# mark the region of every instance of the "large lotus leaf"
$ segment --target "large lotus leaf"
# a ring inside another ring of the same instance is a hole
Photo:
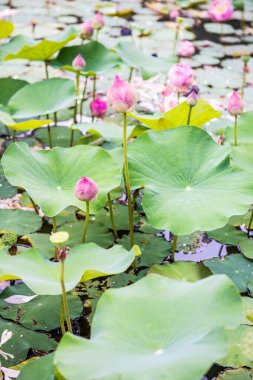
[[[207,260],[203,263],[211,270],[212,273],[217,274],[225,274],[230,277],[235,284],[238,288],[241,293],[244,293],[248,291],[248,287],[250,286],[250,282],[252,279],[253,265],[253,261],[246,258],[240,254],[233,254],[229,255],[222,259],[216,258]]]
[[[151,128],[155,130],[162,130],[169,129],[184,125],[187,125],[187,122],[189,110],[189,106],[186,102],[182,102],[177,106],[172,109],[161,115],[145,116],[134,113],[129,113],[129,115]],[[213,119],[221,116],[220,112],[215,110],[209,103],[203,100],[199,100],[196,106],[192,108],[190,123],[192,126],[199,127],[203,126],[204,124]]]
[[[217,145],[205,131],[197,128],[187,126],[164,131],[149,131],[139,137],[135,143],[129,146],[129,162],[132,188],[145,187],[143,202],[143,208],[151,225],[159,229],[170,230],[177,235],[186,235],[196,231],[207,231],[224,226],[232,215],[244,214],[253,200],[253,193],[252,178],[245,172],[230,165],[229,148]]]
[[[0,86],[1,90],[0,95],[0,103],[1,105],[6,106],[7,105],[9,100],[15,93],[28,84],[26,81],[17,79],[9,78],[0,78]]]
[[[68,107],[73,104],[75,96],[75,88],[74,83],[72,80],[60,78],[51,78],[51,79],[40,81],[26,86],[14,94],[9,101],[8,106],[11,116],[18,118],[28,118],[51,113],[55,112]]]
[[[253,173],[253,159],[252,148],[252,144],[249,144],[245,145],[233,146],[231,155],[232,161],[232,163],[246,171],[252,175]],[[250,141],[250,135],[249,137],[249,143]]]
[[[60,52],[53,64],[58,67],[62,67],[71,68],[73,59],[78,55],[76,54],[81,54],[85,60],[86,64],[84,71],[89,74],[92,75],[110,70],[118,66],[121,62],[120,58],[116,53],[109,50],[103,45],[96,41],[92,41],[83,45],[77,45],[63,48]]]
[[[77,34],[75,34],[75,30],[72,28],[70,28],[57,36],[52,37],[52,39],[45,39],[39,42],[35,41],[31,41],[28,45],[23,45],[20,50],[16,53],[11,53],[6,56],[4,60],[18,59],[41,60],[50,60],[50,58],[70,41],[76,38]]]
[[[3,170],[1,164],[0,167],[0,198],[3,199],[9,198],[13,197],[16,193],[16,188],[9,184],[4,175]]]
[[[32,45],[33,41],[32,39],[26,36],[22,35],[18,35],[12,38],[11,38],[9,42],[0,46],[0,59],[2,60],[10,53],[14,54],[15,53],[19,51],[24,45]]]
[[[2,164],[6,178],[12,184],[24,188],[32,198],[42,209],[47,216],[55,216],[67,207],[71,205],[78,207],[85,211],[85,202],[81,202],[75,197],[74,190],[75,185],[78,179],[83,176],[87,176],[91,178],[98,184],[99,190],[97,200],[90,203],[91,213],[99,211],[104,205],[107,199],[107,193],[119,185],[121,177],[119,168],[116,163],[107,152],[100,148],[89,146],[78,146],[70,148],[55,148],[45,151],[31,151],[26,143],[14,143],[9,146],[2,159]]]
[[[151,267],[149,272],[158,274],[172,279],[185,281],[194,282],[202,279],[207,277],[211,275],[211,272],[202,263],[198,263],[187,261],[179,261],[172,263],[165,263],[164,265],[160,265],[156,264]]]
[[[12,124],[8,124],[8,127],[16,131],[22,131],[33,130],[41,127],[42,126],[47,124],[47,125],[51,123],[51,121],[50,119],[47,119],[43,120],[30,120],[16,123]]]
[[[61,295],[52,295],[36,296],[27,302],[26,301],[25,297],[33,297],[34,293],[23,284],[18,284],[7,288],[0,294],[0,313],[1,317],[20,323],[25,327],[32,330],[41,330],[50,331],[60,326],[60,321]],[[79,317],[83,309],[83,304],[80,297],[68,293],[67,297],[71,320]]]
[[[28,363],[25,367],[21,369],[20,375],[18,376],[18,380],[39,380],[37,379],[44,380],[56,380],[55,373],[56,368],[53,362],[54,357],[54,353],[53,353],[46,355],[39,358]],[[58,380],[62,380],[59,378],[58,376]]]
[[[28,352],[30,348],[41,351],[46,352],[53,351],[56,347],[56,342],[45,334],[34,331],[29,330],[18,324],[4,319],[0,317],[0,335],[7,329],[13,333],[12,339],[5,343],[3,349],[6,352],[14,355],[15,358],[6,360],[1,356],[1,365],[8,367],[15,364],[20,362],[26,359]]]
[[[102,248],[93,243],[89,243],[79,245],[69,251],[68,256],[65,262],[65,283],[66,291],[70,291],[76,286],[79,281],[84,281],[103,276],[119,273],[125,271],[131,264],[134,258],[133,251],[128,252],[121,246],[117,245],[108,250]],[[61,288],[59,280],[60,276],[60,263],[50,261],[37,248],[32,248],[16,256],[7,255],[4,251],[0,255],[1,264],[0,273],[0,281],[8,279],[9,275],[21,278],[26,285],[36,294],[41,295],[52,295],[61,294]]]
[[[34,212],[26,211],[19,209],[13,209],[15,210],[7,209],[0,209],[0,232],[6,232],[10,231],[15,232],[20,235],[28,233],[34,232],[40,228],[42,224],[42,219]]]
[[[123,61],[128,65],[136,69],[143,70],[151,75],[156,75],[160,72],[165,72],[167,73],[171,65],[165,61],[147,54],[141,51],[135,47],[132,43],[128,42],[120,42],[116,47],[117,52]]]
[[[123,288],[107,290],[100,299],[92,323],[91,340],[76,337],[69,334],[64,335],[57,349],[55,356],[55,363],[60,373],[69,380],[80,380],[85,372],[85,379],[115,380],[120,378],[124,380],[143,380],[164,379],[183,380],[187,379],[199,380],[213,363],[227,354],[227,342],[224,327],[235,328],[242,318],[242,310],[241,301],[236,289],[226,276],[211,276],[206,279],[193,283],[172,280],[162,276],[151,274],[138,281],[134,284]]]
[[[0,20],[0,39],[2,39],[10,36],[14,29],[14,25],[10,21]]]

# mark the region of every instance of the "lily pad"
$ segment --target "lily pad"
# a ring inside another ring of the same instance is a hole
[[[85,202],[81,202],[75,197],[74,190],[75,185],[78,179],[83,176],[91,177],[98,185],[99,189],[97,200],[90,203],[91,213],[99,211],[104,205],[107,199],[107,193],[119,185],[121,179],[120,170],[116,163],[107,152],[100,148],[88,146],[78,146],[70,148],[54,148],[50,151],[31,151],[26,143],[14,143],[9,146],[2,159],[2,164],[6,178],[12,184],[24,188],[34,201],[35,203],[39,205],[47,216],[55,216],[67,207],[73,205],[85,211]]]
[[[22,235],[28,233],[34,232],[41,228],[42,223],[42,219],[34,212],[30,211],[26,211],[18,209],[13,210],[9,209],[0,209],[0,229],[1,233],[10,231],[15,232],[19,235]]]
[[[211,275],[211,271],[201,263],[190,262],[184,261],[179,261],[171,264],[166,262],[164,265],[155,265],[150,268],[150,273],[155,273],[172,279],[185,281],[194,282],[202,279],[207,277]]]
[[[41,379],[39,380],[56,380],[55,375],[56,368],[53,362],[54,357],[54,353],[53,353],[46,355],[39,358],[29,363],[22,369],[18,378],[18,380],[28,380],[26,379],[35,380],[39,378]]]
[[[226,276],[211,276],[206,279],[193,283],[172,280],[159,275],[151,274],[131,285],[124,288],[107,290],[100,299],[92,323],[91,340],[80,338],[67,333],[61,341],[55,354],[55,363],[60,373],[69,380],[80,380],[84,373],[87,380],[96,378],[103,379],[120,379],[142,380],[167,378],[169,373],[171,378],[182,380],[187,378],[193,380],[199,380],[214,362],[226,355],[227,347],[224,327],[234,328],[239,324],[242,317],[240,298],[235,288]]]
[[[129,113],[129,115],[151,128],[155,130],[163,130],[173,128],[184,125],[187,125],[187,122],[189,110],[189,106],[186,102],[182,102],[177,106],[172,109],[161,115],[145,116],[134,113]],[[212,119],[220,117],[221,113],[215,110],[210,104],[203,100],[199,100],[196,106],[192,108],[191,116],[190,121],[190,125],[197,127],[200,127]]]
[[[120,57],[115,52],[108,50],[105,46],[100,43],[96,41],[92,41],[88,43],[83,45],[77,45],[68,47],[64,47],[59,53],[55,61],[51,62],[54,67],[59,67],[73,70],[72,66],[72,62],[75,57],[80,53],[85,60],[86,65],[83,71],[89,75],[93,75],[96,73],[100,73],[108,71],[113,69],[120,65],[121,61]]]
[[[69,251],[68,256],[65,262],[65,283],[66,291],[70,291],[76,286],[79,281],[84,281],[103,276],[119,273],[125,271],[131,264],[134,258],[134,251],[128,252],[121,246],[115,246],[107,251],[93,243],[88,243],[79,245]],[[25,284],[36,294],[41,295],[54,295],[61,294],[61,288],[59,280],[60,276],[60,263],[51,261],[46,258],[40,250],[32,248],[16,256],[10,256],[4,252],[0,253],[1,264],[0,273],[0,281],[8,279],[10,275],[22,279]]]
[[[3,20],[0,20],[0,39],[2,39],[10,36],[12,33],[14,29],[14,26],[12,22]]]
[[[27,85],[13,95],[8,102],[9,111],[12,117],[19,118],[29,118],[52,113],[70,106],[74,103],[75,93],[75,88],[74,83],[72,80],[60,78],[53,78]]]
[[[143,207],[150,224],[155,228],[172,231],[175,235],[186,235],[196,231],[207,231],[224,226],[232,215],[245,214],[253,200],[252,180],[247,173],[230,165],[229,149],[216,144],[206,132],[197,128],[187,126],[164,131],[149,131],[140,136],[135,143],[129,146],[129,163],[132,188],[145,187],[143,202]]]

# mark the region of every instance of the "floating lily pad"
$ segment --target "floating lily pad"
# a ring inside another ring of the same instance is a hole
[[[225,34],[233,34],[234,32],[234,28],[229,24],[221,23],[217,23],[211,22],[213,23],[206,23],[204,24],[204,28],[205,28],[207,32],[211,33],[220,34],[220,35]]]
[[[28,302],[19,304],[7,303],[7,298],[19,295],[32,296],[35,294],[23,284],[18,284],[18,285],[9,287],[2,292],[0,298],[0,313],[1,317],[20,323],[25,327],[32,330],[41,330],[50,331],[60,326],[60,319],[61,295],[37,296]],[[79,317],[83,309],[83,305],[81,299],[77,296],[69,294],[67,297],[71,320]]]
[[[227,347],[224,327],[234,328],[239,324],[242,317],[242,312],[239,295],[229,279],[225,276],[213,276],[198,282],[192,283],[172,280],[161,276],[152,274],[125,288],[107,290],[100,299],[93,320],[91,334],[91,340],[76,337],[68,333],[64,335],[57,349],[54,361],[60,373],[69,380],[80,380],[84,372],[87,380],[96,378],[103,379],[115,379],[120,376],[122,380],[130,379],[134,380],[159,379],[168,377],[168,372],[173,379],[184,379],[199,380],[207,371],[213,362],[226,355]]]
[[[129,146],[129,162],[132,188],[145,187],[143,202],[143,207],[149,221],[152,226],[159,229],[172,231],[175,235],[186,235],[196,231],[207,231],[224,226],[228,221],[230,216],[245,213],[253,200],[252,180],[247,173],[230,165],[229,148],[217,145],[207,133],[200,129],[187,126],[159,132],[149,131],[139,137],[135,143]]]
[[[27,85],[13,95],[10,99],[8,105],[11,116],[17,118],[29,118],[41,115],[49,114],[68,107],[73,104],[75,96],[75,88],[74,83],[72,80],[60,78],[53,78]]]
[[[28,233],[34,232],[41,228],[42,223],[42,219],[34,212],[30,211],[26,211],[18,209],[13,210],[9,209],[0,209],[0,229],[1,233],[10,231],[15,232],[19,235],[22,235]]]
[[[118,186],[121,179],[120,170],[116,163],[107,152],[100,148],[88,146],[78,146],[70,148],[54,148],[50,151],[31,151],[26,143],[16,143],[10,145],[6,151],[2,159],[2,164],[6,178],[12,184],[24,188],[32,198],[42,209],[47,216],[55,216],[67,207],[73,205],[85,211],[85,202],[81,202],[75,197],[74,190],[75,185],[78,179],[83,176],[87,176],[93,179],[97,183],[99,188],[98,197],[96,201],[91,202],[91,213],[99,211],[104,205],[107,199],[107,193]]]
[[[84,72],[90,75],[94,75],[96,73],[101,73],[106,71],[111,70],[120,65],[121,61],[120,57],[115,52],[108,50],[105,46],[100,43],[96,41],[92,41],[88,43],[83,45],[78,45],[62,48],[55,61],[52,62],[52,66],[59,67],[73,70],[72,66],[72,62],[75,57],[80,53],[85,60],[86,64]]]
[[[125,271],[131,264],[134,258],[134,251],[128,252],[121,246],[115,246],[109,250],[105,250],[93,243],[79,245],[69,251],[68,256],[65,262],[65,283],[66,291],[70,291],[76,286],[79,281],[84,281],[103,276],[119,273]],[[4,252],[0,254],[1,261],[0,276],[0,281],[7,279],[11,275],[22,279],[25,284],[36,294],[41,295],[54,295],[61,294],[61,288],[59,280],[60,276],[60,263],[49,261],[37,248],[31,248],[23,253],[12,257]]]
[[[134,113],[129,113],[129,115],[151,128],[155,130],[163,130],[173,128],[184,125],[187,125],[187,122],[189,110],[189,106],[186,101],[177,106],[172,109],[161,115],[145,116]],[[212,119],[220,117],[221,113],[217,111],[209,104],[203,100],[199,100],[196,106],[192,108],[191,116],[190,121],[190,125],[197,127],[200,127]]]
[[[171,264],[166,262],[164,265],[155,265],[150,268],[150,273],[155,273],[172,279],[185,281],[194,282],[202,279],[207,277],[211,275],[211,273],[202,263],[198,263],[185,261],[179,261]]]

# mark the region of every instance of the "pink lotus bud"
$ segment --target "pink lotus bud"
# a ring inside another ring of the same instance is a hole
[[[103,118],[105,115],[107,111],[107,102],[105,101],[101,98],[95,98],[90,104],[90,109],[92,113],[92,115],[99,118]]]
[[[187,87],[191,85],[193,81],[194,77],[193,71],[189,65],[185,63],[178,63],[174,65],[173,65],[169,72],[168,77],[169,80],[174,86],[179,87]]]
[[[85,22],[80,25],[81,33],[82,38],[90,38],[92,35],[94,30],[93,29],[92,25],[92,21],[87,21]]]
[[[114,82],[112,86],[108,89],[107,94],[107,100],[109,105],[111,106],[114,111],[124,113],[132,111],[134,109],[137,99],[136,93],[134,87],[126,81],[125,80],[121,80],[119,76],[117,75],[114,80]]]
[[[198,100],[199,88],[197,86],[193,86],[188,94],[186,94],[187,98],[186,100],[189,106],[192,107],[196,106]]]
[[[86,64],[86,63],[84,59],[81,54],[78,54],[74,59],[72,62],[72,64],[73,68],[77,70],[81,70],[85,68]]]
[[[235,91],[234,90],[230,96],[229,95],[228,106],[228,111],[230,114],[235,116],[240,115],[243,113],[244,109],[244,105],[242,100],[239,94]]]
[[[234,9],[231,0],[214,0],[211,4],[208,13],[210,17],[213,22],[220,22],[230,20],[232,17]]]
[[[75,195],[79,200],[89,202],[95,200],[96,200],[98,191],[99,190],[97,184],[92,180],[88,177],[81,177],[77,182],[75,188]]]
[[[92,22],[92,27],[97,30],[101,29],[103,28],[105,23],[104,22],[104,18],[102,14],[98,12],[97,12],[93,18],[91,22]]]
[[[196,49],[195,48],[192,42],[188,41],[182,41],[179,47],[178,51],[178,55],[182,57],[190,57],[194,54]]]
[[[246,73],[249,73],[250,71],[250,69],[248,65],[246,63],[243,67],[243,71]]]
[[[175,8],[176,9],[171,10],[169,15],[171,20],[176,20],[180,15],[180,14],[179,10]]]

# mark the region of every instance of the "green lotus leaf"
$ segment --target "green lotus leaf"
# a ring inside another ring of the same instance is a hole
[[[0,229],[1,233],[10,231],[15,232],[19,235],[23,235],[24,234],[33,232],[41,228],[42,223],[42,219],[34,212],[26,211],[18,209],[0,209]]]
[[[3,170],[1,164],[0,165],[0,198],[3,199],[10,198],[16,195],[17,189],[9,184],[4,175]]]
[[[8,124],[8,127],[16,131],[22,131],[33,130],[38,128],[44,125],[52,123],[50,119],[46,119],[44,120],[29,120],[17,123],[12,124]]]
[[[70,128],[63,126],[59,126],[58,124],[55,128],[55,126],[51,127],[51,131],[52,145],[54,147],[66,147],[66,148],[70,146],[71,130]],[[34,136],[34,137],[40,141],[45,145],[49,144],[48,143],[48,133],[47,128],[41,128],[37,130],[36,129]],[[77,145],[78,140],[79,140],[82,135],[79,131],[75,131],[73,145]]]
[[[54,353],[50,354],[46,355],[39,358],[30,362],[22,368],[20,373],[18,377],[18,380],[36,380],[40,377],[40,380],[54,380],[56,379],[55,374],[56,369],[54,363],[53,365]],[[57,379],[62,380],[64,379],[57,377]]]
[[[175,235],[186,235],[196,231],[207,231],[224,226],[232,215],[239,215],[245,213],[252,202],[253,193],[252,178],[245,172],[230,165],[229,148],[217,145],[205,131],[197,128],[187,126],[164,131],[149,131],[140,136],[135,143],[129,146],[129,163],[132,188],[145,187],[143,202],[143,207],[150,224],[157,229],[172,231]]]
[[[96,41],[92,41],[88,43],[83,45],[77,45],[68,47],[64,47],[59,53],[55,61],[52,62],[53,66],[60,67],[63,69],[72,69],[72,62],[75,57],[80,53],[85,60],[86,64],[86,68],[82,71],[90,75],[94,75],[96,73],[107,72],[105,71],[111,70],[120,65],[121,61],[119,57],[116,53],[109,50],[103,45]]]
[[[12,118],[9,113],[2,111],[0,111],[0,122],[5,125],[7,126],[13,124],[15,124],[15,122]]]
[[[233,254],[229,255],[222,259],[216,258],[203,261],[205,265],[210,269],[213,274],[225,274],[230,277],[235,284],[238,288],[241,293],[244,293],[248,291],[248,288],[252,279],[253,265],[253,261],[246,258],[240,254]]]
[[[188,117],[189,110],[189,106],[186,102],[182,102],[177,106],[163,114],[150,116],[142,115],[134,113],[129,113],[129,115],[146,125],[152,129],[157,130],[162,130],[174,128],[179,126],[186,125]],[[192,108],[190,122],[191,126],[200,127],[209,121],[215,118],[219,118],[222,114],[220,112],[215,110],[209,103],[203,100],[199,100],[196,106]]]
[[[227,352],[227,340],[224,328],[236,328],[243,316],[241,302],[237,290],[229,279],[225,276],[211,276],[206,279],[193,283],[172,280],[162,276],[151,274],[138,281],[134,284],[123,288],[107,290],[100,298],[92,323],[91,336],[90,340],[74,336],[68,333],[64,335],[56,351],[54,361],[60,373],[69,380],[80,380],[85,372],[86,380],[96,379],[107,380],[115,380],[120,378],[124,380],[143,380],[164,379],[183,380],[187,379],[198,380],[204,375],[214,361],[225,356]]]
[[[0,78],[0,85],[1,89],[0,96],[0,104],[4,106],[7,106],[9,100],[15,93],[28,84],[26,81],[17,79],[9,78]]]
[[[15,53],[11,53],[6,56],[4,60],[18,59],[41,60],[45,61],[50,60],[51,57],[68,43],[72,40],[76,38],[77,34],[76,35],[74,28],[70,28],[57,36],[53,36],[52,39],[45,39],[39,42],[35,41],[31,41],[28,45],[23,45],[19,51]]]
[[[102,209],[106,202],[107,198],[107,193],[111,190],[119,186],[121,178],[120,170],[117,164],[106,151],[101,148],[89,146],[78,146],[70,148],[53,148],[52,150],[36,151],[31,151],[26,143],[14,143],[8,147],[2,159],[2,164],[6,178],[13,185],[24,188],[31,197],[42,209],[45,214],[51,217],[55,216],[67,207],[73,205],[85,211],[85,202],[82,202],[75,197],[74,188],[77,181],[83,176],[87,176],[91,178],[98,184],[99,190],[97,200],[90,202],[90,207],[91,213],[95,213]]]
[[[217,380],[252,380],[253,378],[253,370],[251,369],[241,368],[239,369],[227,370],[225,371],[217,377]]]
[[[211,272],[202,263],[198,263],[187,261],[178,261],[171,264],[166,262],[164,265],[160,265],[156,264],[151,267],[149,273],[155,273],[172,279],[185,281],[194,282],[202,279],[207,277],[211,275]]]
[[[69,251],[68,256],[65,262],[65,283],[66,291],[70,291],[76,286],[79,281],[86,281],[95,278],[118,273],[125,271],[131,264],[134,259],[134,255],[133,251],[128,252],[121,246],[117,245],[108,250],[102,248],[93,243],[88,243],[79,245]],[[0,281],[5,280],[11,275],[22,279],[25,284],[36,294],[41,295],[54,295],[61,294],[61,288],[59,280],[60,276],[60,263],[51,261],[46,258],[42,252],[35,248],[32,248],[16,256],[7,255],[4,251],[0,255],[1,262],[0,275]]]
[[[3,20],[0,20],[0,39],[2,39],[10,36],[12,33],[14,29],[14,26],[12,22]]]
[[[18,35],[11,38],[9,42],[0,46],[0,59],[3,60],[7,55],[11,53],[14,54],[20,50],[24,45],[31,45],[34,43],[32,39],[24,35]]]
[[[73,104],[75,96],[75,88],[74,83],[72,80],[60,78],[53,78],[41,81],[25,86],[13,95],[8,102],[9,113],[15,118],[28,118],[51,113],[67,108]]]

